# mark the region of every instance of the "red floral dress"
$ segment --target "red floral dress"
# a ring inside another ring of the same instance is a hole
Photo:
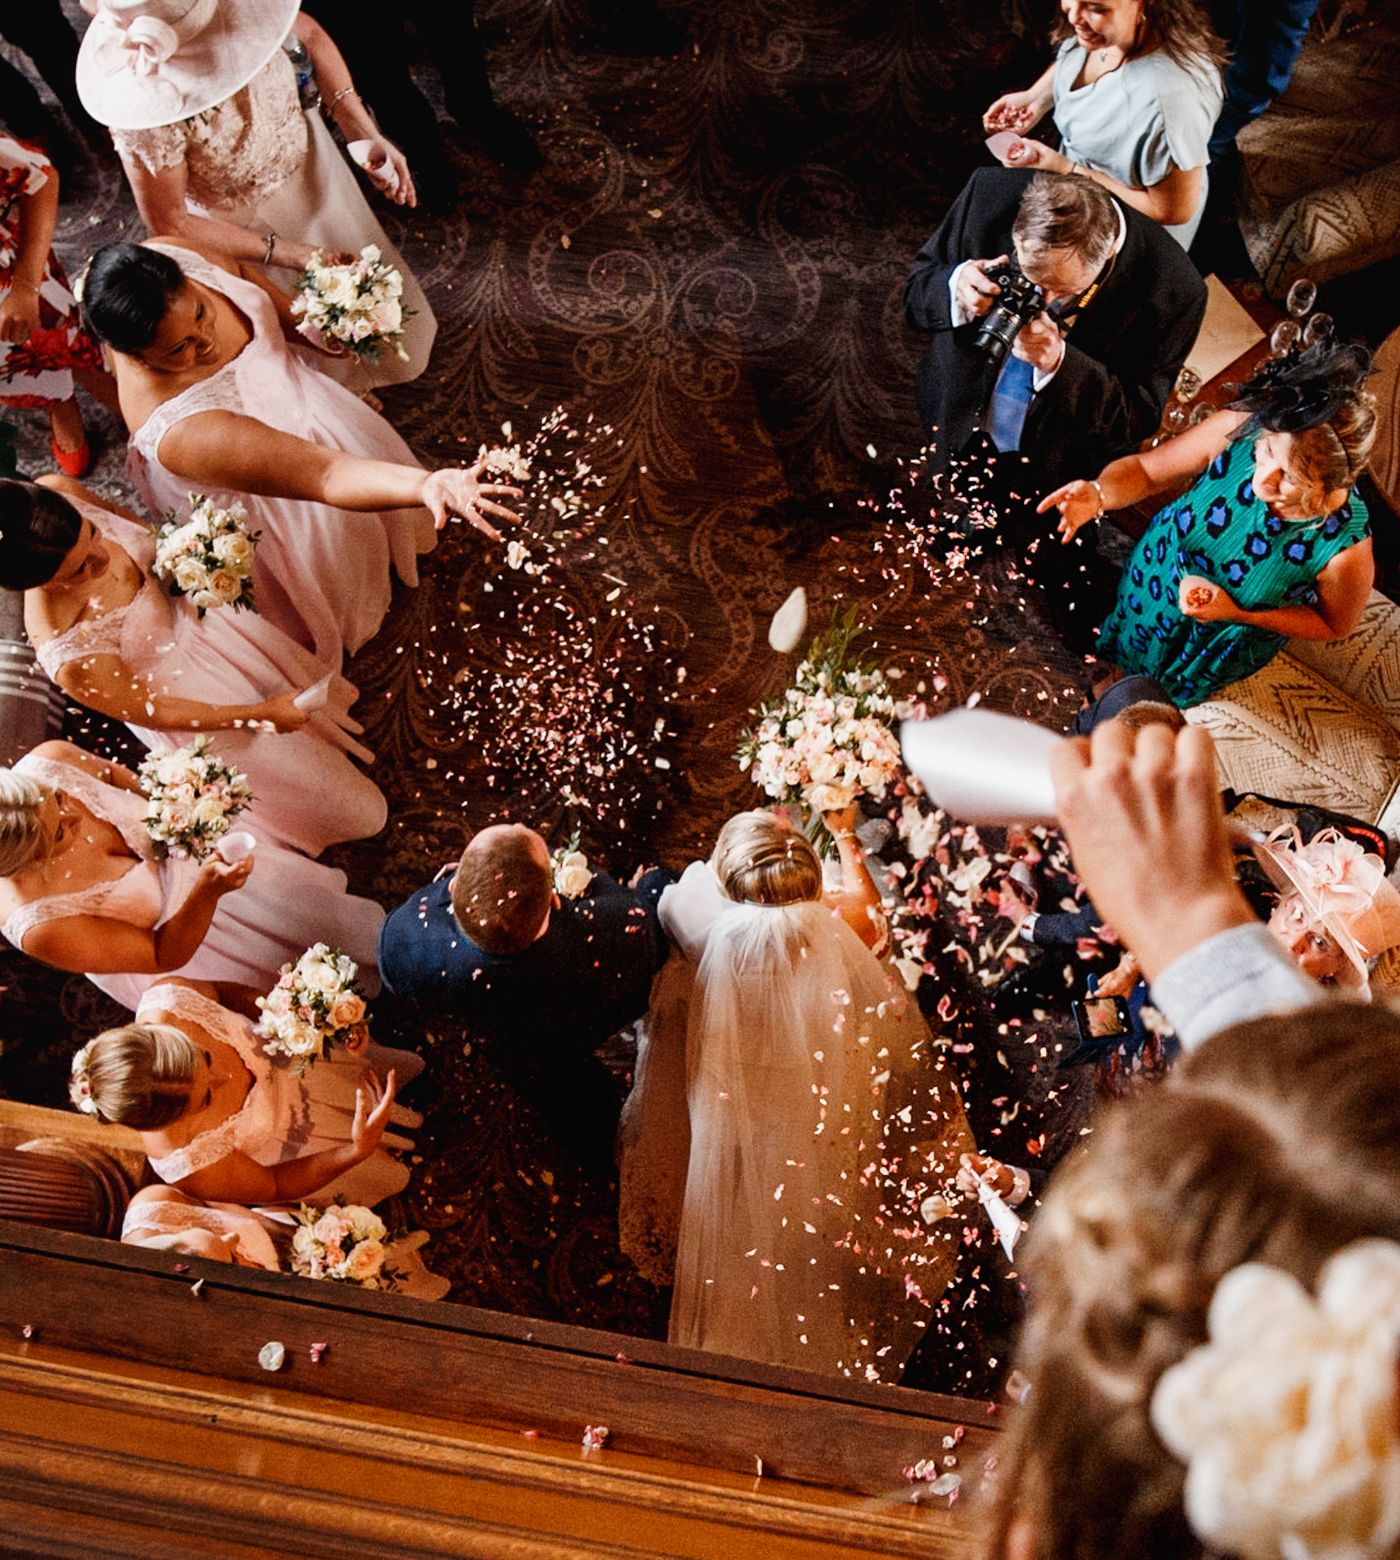
[[[50,250],[40,291],[40,323],[25,343],[0,342],[0,403],[22,406],[38,406],[69,399],[73,394],[72,368],[100,369],[100,349],[79,324],[75,301],[60,261]],[[0,133],[0,298],[8,293],[18,251],[21,219],[21,197],[38,192],[54,173],[41,150]]]

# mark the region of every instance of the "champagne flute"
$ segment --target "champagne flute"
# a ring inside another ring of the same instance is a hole
[[[1195,426],[1214,415],[1217,409],[1211,402],[1202,402],[1193,409],[1189,420],[1190,426]]]
[[[1285,357],[1297,346],[1302,334],[1302,329],[1297,320],[1291,318],[1280,321],[1274,328],[1268,340],[1273,357],[1280,358]]]
[[[1166,409],[1163,419],[1163,425],[1170,434],[1175,434],[1184,429],[1187,423],[1187,416],[1185,407],[1174,399]]]
[[[1305,347],[1310,347],[1325,343],[1332,339],[1335,328],[1333,317],[1329,314],[1319,311],[1310,315],[1304,325],[1302,341]]]
[[[1317,295],[1317,285],[1307,278],[1300,278],[1292,284],[1286,296],[1285,306],[1289,315],[1298,320],[1306,316],[1315,304]]]

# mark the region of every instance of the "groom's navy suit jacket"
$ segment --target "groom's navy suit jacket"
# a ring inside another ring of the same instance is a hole
[[[455,1015],[488,1043],[536,1034],[574,1051],[591,1050],[646,1010],[651,980],[666,957],[666,940],[655,909],[662,889],[675,878],[668,869],[656,868],[646,874],[636,891],[624,888],[605,873],[595,873],[586,895],[564,901],[552,912],[545,935],[526,949],[510,955],[491,954],[473,943],[452,916],[448,876],[418,890],[386,918],[379,937],[379,968],[386,988],[428,1009]]]

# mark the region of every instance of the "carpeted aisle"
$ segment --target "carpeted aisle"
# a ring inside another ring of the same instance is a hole
[[[747,708],[780,685],[789,666],[766,647],[767,620],[796,584],[807,586],[817,627],[839,600],[858,599],[887,664],[946,678],[947,703],[982,692],[992,704],[1063,724],[1079,699],[1073,658],[1052,644],[1010,586],[972,608],[963,585],[939,584],[873,550],[880,500],[920,441],[911,395],[920,342],[902,323],[901,290],[908,262],[980,157],[980,110],[1041,53],[1035,38],[1021,55],[992,12],[945,0],[731,0],[666,6],[690,40],[672,59],[628,58],[582,44],[580,0],[505,0],[481,8],[499,98],[536,130],[548,163],[524,180],[459,147],[460,209],[393,219],[441,322],[430,376],[386,397],[386,411],[427,463],[462,460],[509,421],[515,440],[529,439],[556,405],[567,410],[538,465],[545,494],[582,493],[584,529],[538,501],[530,511],[533,542],[550,561],[546,580],[508,569],[473,530],[449,527],[417,593],[400,590],[383,632],[351,667],[392,815],[386,836],[337,853],[357,889],[392,905],[459,852],[464,832],[496,817],[521,817],[563,836],[579,825],[589,854],[621,877],[642,859],[682,864],[707,848],[723,818],[758,799],[730,757]],[[561,1161],[506,1095],[460,1025],[429,1023],[385,1001],[375,1015],[383,1039],[422,1044],[431,1062],[418,1102],[427,1113],[406,1216],[434,1232],[426,1257],[467,1303],[627,1330],[664,1330],[664,1302],[616,1251],[614,1190]],[[90,987],[5,956],[0,1021],[5,1091],[56,1103],[72,1035],[90,1033],[101,1003]],[[1014,1052],[975,991],[959,998],[978,1127],[994,1149],[1007,1098],[1027,1100],[1007,1156],[1038,1132],[1048,1161],[1079,1132],[1086,1101],[1078,1084],[1038,1115],[1050,1087],[1043,1058]],[[76,268],[95,244],[138,228],[114,163],[74,187],[63,211],[59,248]],[[521,713],[533,698],[597,741],[554,751]],[[108,419],[97,488],[124,494],[117,429]],[[929,1367],[928,1380],[976,1385],[965,1357]],[[29,417],[22,432],[30,469],[46,469],[39,424]],[[560,799],[558,757],[578,803]]]

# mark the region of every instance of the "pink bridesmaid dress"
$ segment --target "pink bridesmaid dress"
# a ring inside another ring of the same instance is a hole
[[[190,251],[154,242],[146,246],[171,256],[189,279],[227,298],[248,323],[253,335],[241,352],[216,372],[159,406],[130,437],[128,471],[153,514],[185,513],[191,489],[205,493],[219,505],[244,504],[251,528],[262,532],[253,572],[260,613],[312,652],[321,671],[338,671],[344,652],[355,652],[378,631],[391,601],[391,567],[407,585],[418,584],[417,554],[432,550],[437,539],[430,513],[424,508],[355,513],[308,500],[230,492],[179,477],[160,464],[162,438],[177,423],[204,412],[228,410],[315,444],[374,460],[417,465],[413,453],[385,419],[310,363],[310,349],[292,348],[285,339],[272,301],[259,286],[227,273]]]
[[[384,912],[376,903],[348,893],[346,875],[261,838],[256,801],[237,820],[260,840],[254,869],[244,887],[221,898],[203,944],[188,963],[173,972],[89,974],[87,978],[122,1005],[134,1011],[146,990],[170,974],[213,983],[236,983],[270,991],[282,967],[317,941],[325,941],[355,958],[369,978],[361,983],[370,988],[376,983],[376,940]],[[141,795],[101,781],[76,764],[28,754],[14,769],[66,795],[118,831],[137,861],[120,878],[52,893],[14,909],[0,930],[13,947],[23,950],[26,936],[38,924],[67,917],[100,917],[151,930],[164,923],[186,899],[199,867],[186,858],[157,859],[142,817],[146,802]]]
[[[37,659],[53,679],[64,664],[103,655],[118,656],[130,669],[148,678],[152,693],[218,705],[247,704],[289,691],[298,692],[319,680],[315,658],[255,611],[215,608],[201,621],[188,603],[172,596],[151,571],[156,544],[149,529],[101,508],[75,501],[75,506],[94,525],[107,544],[124,550],[146,578],[133,600],[95,619],[82,621],[36,648]],[[388,811],[382,792],[351,762],[351,754],[367,760],[374,756],[348,734],[362,729],[347,714],[358,690],[335,675],[325,704],[299,732],[281,733],[229,728],[209,732],[213,751],[248,774],[256,800],[260,837],[314,857],[331,844],[375,835],[383,827]],[[151,752],[165,752],[193,741],[190,730],[160,730],[132,724],[130,728]]]

